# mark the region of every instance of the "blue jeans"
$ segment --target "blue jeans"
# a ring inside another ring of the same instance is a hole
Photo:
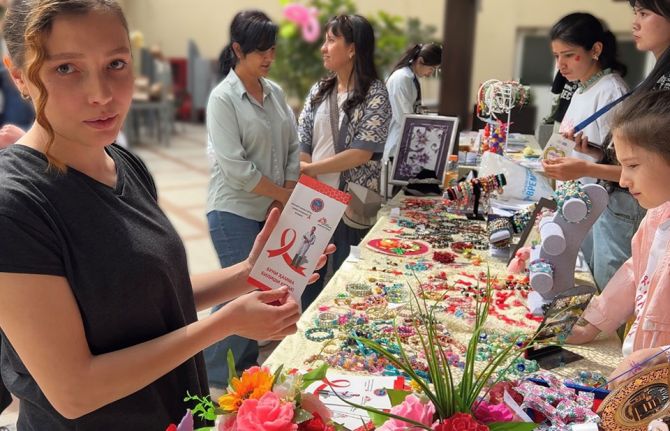
[[[590,267],[599,290],[603,290],[615,273],[631,256],[631,241],[634,234],[637,230],[646,212],[628,192],[616,188],[609,196],[609,201],[607,206],[592,228],[584,242],[582,247],[586,260]]]
[[[242,217],[231,213],[218,211],[211,211],[207,216],[212,241],[217,253],[222,267],[227,267],[243,261],[247,258],[253,246],[254,240],[262,228],[264,223]],[[234,335],[222,340],[205,349],[204,353],[210,387],[227,388],[229,372],[227,361],[227,350],[232,350],[235,360],[236,371],[241,372],[246,369],[257,364],[259,351],[257,341]],[[212,309],[212,313],[220,309],[224,304],[219,304]]]
[[[369,229],[357,229],[349,227],[341,220],[336,229],[330,242],[338,248],[329,258],[332,265],[333,272],[336,272],[350,254],[350,246],[359,244],[365,235],[368,233]],[[314,283],[307,286],[301,298],[301,305],[303,311],[315,300],[322,291],[324,287],[324,281],[326,274],[328,265],[325,265],[322,269],[318,271],[320,278]]]

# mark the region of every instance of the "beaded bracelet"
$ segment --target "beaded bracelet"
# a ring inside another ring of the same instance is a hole
[[[525,228],[531,220],[532,214],[535,210],[536,204],[533,204],[528,207],[514,214],[512,218],[512,223],[515,233],[519,234],[519,233],[523,232]]]
[[[489,221],[488,226],[488,232],[489,240],[491,244],[496,246],[501,247],[507,246],[510,242],[513,235],[513,228],[510,222],[507,218],[500,217]],[[501,232],[507,232],[508,236],[501,240],[495,241],[492,238],[495,234]]]
[[[334,339],[334,331],[330,328],[325,328],[317,327],[315,328],[310,328],[305,331],[305,336],[308,340],[316,342],[321,342],[327,340]]]
[[[408,301],[409,297],[407,290],[403,289],[399,289],[401,290],[396,290],[386,293],[387,302],[396,304],[400,303],[404,303]]]
[[[330,328],[338,326],[339,317],[336,313],[330,312],[320,312],[317,318],[317,326],[323,328]]]
[[[331,344],[326,345],[323,349],[323,353],[330,355],[336,354],[340,349],[340,346],[331,342]]]
[[[372,296],[368,296],[365,298],[365,302],[370,306],[385,306],[388,302],[385,296],[381,295],[374,295]]]
[[[365,297],[371,294],[371,287],[364,283],[347,283],[346,288],[347,292],[352,296],[359,297]]]
[[[578,377],[573,381],[584,386],[595,387],[602,387],[607,384],[607,380],[602,374],[598,372],[594,372],[586,370],[582,370],[578,372]]]
[[[362,301],[358,301],[356,302],[352,302],[351,301],[350,306],[352,309],[360,311],[365,310],[368,308],[368,304],[366,302]]]
[[[338,295],[334,300],[335,304],[339,306],[347,306],[350,304],[351,300],[348,296],[342,296]]]
[[[580,183],[576,181],[567,181],[560,186],[554,193],[554,199],[557,205],[558,213],[570,223],[575,223],[579,221],[568,220],[563,213],[563,207],[566,202],[571,199],[578,199],[584,202],[586,209],[586,215],[590,214],[592,207],[592,202],[590,196],[584,192]]]
[[[531,261],[528,267],[529,272],[534,273],[539,273],[539,272],[548,274],[553,276],[554,270],[554,265],[545,259],[541,258]]]

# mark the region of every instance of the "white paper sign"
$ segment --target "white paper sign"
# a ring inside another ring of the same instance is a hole
[[[396,377],[382,376],[360,376],[328,373],[328,380],[333,384],[333,388],[321,382],[313,383],[306,392],[316,392],[321,400],[332,412],[334,421],[350,429],[358,428],[371,421],[366,410],[356,408],[342,401],[339,397],[343,398],[353,403],[379,409],[391,409],[391,404],[385,390],[393,388]]]

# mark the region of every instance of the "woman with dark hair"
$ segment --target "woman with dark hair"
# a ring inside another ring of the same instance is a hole
[[[299,120],[299,129],[301,172],[339,189],[343,189],[351,182],[378,193],[381,168],[380,160],[386,140],[391,113],[386,87],[378,77],[374,62],[375,38],[373,28],[366,19],[358,15],[341,15],[333,18],[326,24],[326,37],[321,49],[324,66],[330,73],[311,88]],[[333,269],[337,270],[349,254],[350,245],[357,245],[371,226],[346,215],[335,230],[333,241],[337,248],[333,258]],[[324,284],[320,281],[302,295],[303,310],[318,296]]]
[[[275,57],[275,44],[278,27],[261,11],[249,10],[240,12],[233,19],[230,30],[230,42],[221,55],[221,72],[225,77],[211,93],[207,108],[208,150],[212,173],[209,186],[207,205],[207,216],[211,237],[222,267],[227,267],[244,261],[252,248],[255,237],[261,230],[271,208],[283,209],[299,176],[299,149],[294,116],[280,87],[266,78]],[[259,354],[257,341],[237,336],[232,336],[206,349],[205,356],[210,386],[224,389],[228,383],[227,351],[231,348],[236,361],[236,369],[242,370],[256,364]],[[222,306],[213,307],[214,313]]]
[[[616,37],[604,27],[600,20],[588,13],[574,13],[566,16],[553,26],[550,33],[552,49],[559,71],[568,81],[578,82],[579,87],[575,93],[561,123],[561,130],[569,130],[603,106],[627,93],[628,89],[622,78],[627,69],[617,58]],[[590,142],[601,145],[609,132],[610,115],[603,115],[583,129],[583,134],[589,137]]]
[[[617,60],[616,39],[595,16],[585,13],[574,13],[566,16],[553,26],[550,33],[552,48],[559,71],[568,81],[578,82],[578,86],[566,111],[560,127],[561,132],[570,137],[574,127],[600,109],[624,96],[629,91],[621,76],[626,68]],[[582,249],[599,288],[603,289],[616,271],[630,256],[630,241],[644,215],[644,211],[626,190],[619,189],[610,194],[609,208],[599,219],[582,244]],[[543,161],[545,173],[550,177],[560,180],[570,180],[579,179],[583,182],[594,182],[598,180],[617,180],[617,176],[612,176],[612,167],[597,163],[597,159],[582,151],[580,144],[571,156]],[[584,137],[593,144],[606,145],[609,138],[610,124],[614,111],[609,111],[586,126],[576,138],[578,142]]]
[[[2,29],[10,55],[4,59],[19,93],[34,105],[37,121],[16,143],[0,151],[0,230],[3,240],[0,254],[0,375],[19,403],[18,429],[22,431],[156,430],[177,422],[185,415],[184,394],[208,395],[202,349],[234,333],[251,338],[281,339],[294,331],[301,312],[286,288],[260,293],[247,283],[248,276],[278,220],[280,211],[273,209],[248,258],[240,264],[190,277],[182,240],[158,204],[156,185],[142,160],[114,143],[132,102],[134,83],[133,62],[126,18],[116,0],[12,0]],[[199,319],[197,312],[223,302],[228,303],[217,312]],[[196,429],[206,425],[197,417]]]
[[[389,128],[389,132],[383,155],[383,160],[387,160],[394,156],[395,150],[401,138],[401,128],[404,115],[409,114],[419,114],[422,101],[420,84],[418,78],[427,77],[435,73],[441,65],[442,53],[442,47],[436,44],[430,43],[428,44],[416,44],[405,52],[393,69],[386,83],[392,110],[392,118]]]
[[[638,50],[650,52],[654,55],[656,62],[655,66],[645,80],[635,89],[636,93],[652,90],[670,89],[670,2],[666,0],[629,0],[634,10],[633,35]]]

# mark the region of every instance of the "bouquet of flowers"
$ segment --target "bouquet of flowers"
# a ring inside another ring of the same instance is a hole
[[[215,421],[214,427],[199,428],[195,431],[249,431],[253,430],[278,431],[336,431],[345,429],[332,422],[330,411],[319,399],[317,395],[303,392],[312,382],[324,380],[328,366],[324,365],[305,374],[299,374],[296,369],[287,372],[281,367],[273,373],[266,367],[252,367],[246,370],[237,378],[232,352],[228,351],[229,369],[231,373],[227,390],[215,403],[208,396],[202,397],[187,394],[185,402],[194,401],[196,406],[188,412],[179,425],[171,424],[166,431],[194,431],[194,415],[205,421]]]

